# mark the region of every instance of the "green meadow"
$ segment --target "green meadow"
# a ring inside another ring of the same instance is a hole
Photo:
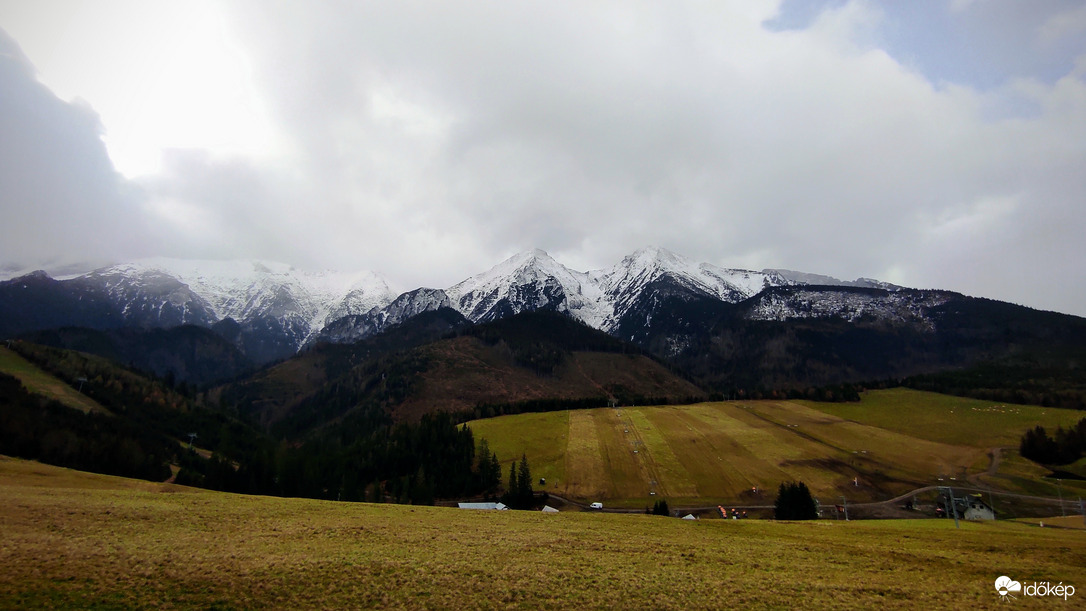
[[[189,608],[245,609],[350,608],[610,609],[773,608],[990,608],[1001,603],[992,584],[1004,574],[1022,582],[1046,581],[1086,588],[1086,532],[1017,522],[965,523],[957,530],[949,520],[779,523],[771,521],[681,520],[653,516],[583,513],[494,512],[242,496],[83,473],[0,457],[0,608],[160,609]],[[1014,604],[1033,607],[1066,603],[1019,598]]]
[[[979,447],[1017,447],[1023,432],[1039,424],[1051,429],[1071,426],[1086,416],[1086,412],[1067,409],[1010,404],[946,395],[902,388],[865,392],[860,403],[819,403],[802,401],[802,405],[845,419],[933,441]]]
[[[544,477],[547,483],[536,487],[551,494],[582,502],[603,501],[615,506],[643,507],[662,497],[674,506],[700,506],[718,504],[772,505],[778,483],[803,480],[816,496],[829,499],[847,496],[852,503],[886,500],[920,487],[944,485],[977,486],[1030,495],[1057,496],[1057,483],[1044,478],[1048,471],[1017,456],[1018,440],[1024,431],[1039,424],[1052,428],[1071,425],[1084,415],[1075,411],[1029,406],[1007,405],[901,389],[868,392],[858,404],[835,404],[781,401],[719,402],[680,406],[640,406],[505,416],[468,423],[477,438],[485,438],[505,465],[526,454],[535,478]],[[1082,482],[1062,482],[1069,495],[1086,494]]]

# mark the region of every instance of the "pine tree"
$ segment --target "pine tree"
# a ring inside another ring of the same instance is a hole
[[[780,483],[774,510],[774,518],[780,520],[800,520],[817,519],[818,515],[817,505],[808,488],[803,482]]]
[[[500,485],[501,473],[500,464],[496,455],[497,454],[491,454],[490,461],[490,468],[488,474],[488,479],[484,481],[486,491],[491,492],[497,489]]]
[[[509,502],[505,504],[512,506],[516,499],[516,496],[519,489],[517,475],[517,466],[515,462],[512,462],[510,468],[508,484],[506,495]]]
[[[529,466],[526,455],[522,454],[522,459],[519,466],[517,495],[519,503],[522,507],[527,508],[531,506],[534,494]]]

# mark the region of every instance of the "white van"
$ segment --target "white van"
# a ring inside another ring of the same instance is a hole
[[[601,502],[594,502],[590,504],[590,509],[597,510],[602,510],[603,506]]]

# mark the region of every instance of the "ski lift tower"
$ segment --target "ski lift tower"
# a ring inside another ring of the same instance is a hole
[[[960,528],[958,513],[956,507],[956,501],[951,487],[940,487],[940,490],[945,494],[954,517],[956,528]]]

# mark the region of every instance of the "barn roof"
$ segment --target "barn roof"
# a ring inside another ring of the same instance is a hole
[[[496,510],[504,510],[509,508],[505,504],[498,502],[458,502],[458,507],[462,509]]]

